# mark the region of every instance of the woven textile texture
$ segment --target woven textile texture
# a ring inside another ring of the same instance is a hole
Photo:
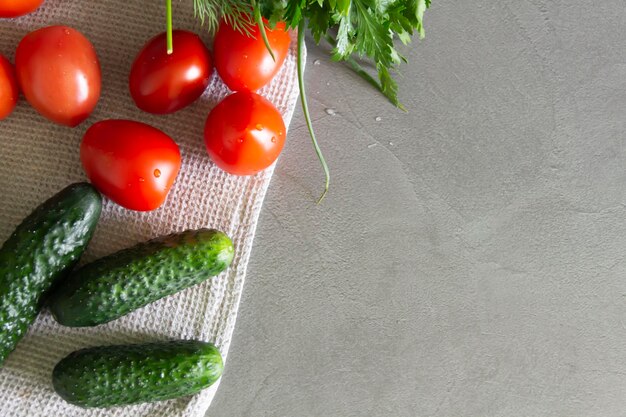
[[[142,342],[178,338],[206,340],[215,343],[226,357],[232,335],[258,216],[274,167],[255,176],[237,177],[226,174],[211,164],[204,147],[203,130],[206,117],[211,108],[229,92],[215,73],[202,99],[173,115],[155,116],[144,113],[136,108],[128,92],[128,74],[133,58],[148,39],[165,29],[164,2],[140,0],[47,0],[36,13],[17,19],[0,19],[0,52],[12,60],[19,40],[31,30],[54,24],[63,24],[76,28],[92,41],[100,59],[103,79],[101,99],[94,113],[77,128],[60,127],[46,120],[22,100],[12,115],[0,123],[0,240],[4,241],[16,226],[37,205],[70,183],[85,180],[79,159],[79,144],[85,130],[94,122],[110,118],[132,119],[150,124],[169,134],[180,146],[183,162],[181,170],[164,206],[152,212],[142,213],[126,210],[107,200],[95,236],[82,262],[88,261],[153,237],[190,228],[211,227],[225,231],[234,241],[236,254],[233,264],[225,273],[203,284],[166,298],[113,322],[93,328],[73,329],[59,326],[45,310],[0,370],[0,416],[48,417],[109,416],[155,417],[204,416],[217,388],[217,384],[195,396],[165,402],[108,409],[85,410],[67,404],[54,393],[51,384],[51,373],[55,363],[73,350],[94,345]],[[294,41],[290,53],[278,76],[260,92],[274,103],[288,124],[298,98]],[[174,27],[196,31],[210,45],[209,33],[193,16],[193,0],[175,0],[174,5]]]

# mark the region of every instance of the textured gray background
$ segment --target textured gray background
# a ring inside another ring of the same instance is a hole
[[[294,118],[287,148],[280,161],[262,213],[227,368],[209,416],[224,417],[265,416],[626,416],[626,41],[626,4],[623,0],[581,1],[476,1],[435,1],[427,17],[427,38],[406,50],[411,64],[403,67],[400,95],[410,113],[398,112],[342,66],[328,62],[323,51],[311,48],[306,78],[318,134],[333,174],[332,191],[320,207],[312,203],[323,181],[300,114]],[[325,107],[336,109],[336,116],[326,114]]]

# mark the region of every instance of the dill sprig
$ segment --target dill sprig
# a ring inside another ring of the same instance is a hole
[[[249,0],[194,0],[194,14],[200,19],[202,23],[207,25],[209,31],[213,33],[217,30],[221,18],[224,18],[233,28],[250,35],[252,26],[251,20],[248,17],[253,9],[253,6]]]

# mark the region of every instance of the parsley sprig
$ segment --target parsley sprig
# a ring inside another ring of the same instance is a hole
[[[217,27],[220,18],[224,18],[234,27],[244,33],[250,33],[250,21],[261,26],[265,18],[270,28],[280,21],[285,21],[290,28],[299,28],[298,45],[299,53],[303,46],[304,38],[304,29],[308,28],[318,44],[323,39],[332,46],[332,59],[338,61],[346,61],[348,65],[370,84],[378,89],[389,101],[399,108],[404,109],[398,98],[398,86],[392,75],[400,64],[407,61],[396,49],[394,42],[398,38],[403,44],[408,44],[415,33],[424,36],[423,18],[425,10],[430,6],[431,0],[193,0],[195,13],[213,32]],[[328,190],[330,177],[329,172],[315,137],[306,103],[306,95],[302,78],[302,54],[298,53],[298,76],[304,114],[314,147],[326,174],[326,183],[324,192],[318,201],[322,200]],[[370,60],[374,63],[378,80],[358,63],[356,58]]]

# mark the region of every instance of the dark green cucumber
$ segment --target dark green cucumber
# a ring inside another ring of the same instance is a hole
[[[211,385],[220,377],[223,369],[223,362],[219,350],[210,343],[190,340],[131,345],[106,346],[84,349],[72,353],[59,362],[54,369],[52,380],[55,391],[68,402],[83,407],[106,407],[171,399],[194,394]]]
[[[56,281],[73,267],[84,251],[93,234],[101,212],[101,196],[92,186],[86,183],[72,184],[42,204],[20,224],[0,249],[0,365],[14,348],[37,316],[43,295]]]
[[[60,324],[73,327],[93,326],[108,322],[157,300],[204,281],[210,277],[218,274],[227,268],[233,259],[234,250],[231,240],[223,233],[213,229],[192,230],[155,239],[115,253],[82,267],[69,276],[55,292],[51,298],[50,306],[52,314]]]

